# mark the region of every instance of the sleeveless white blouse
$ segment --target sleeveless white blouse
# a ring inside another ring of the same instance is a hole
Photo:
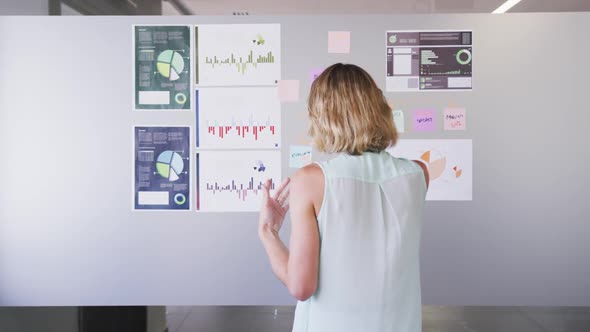
[[[384,151],[379,153],[365,153],[359,157],[343,154],[329,161],[318,163],[323,171],[325,179],[324,197],[318,216],[320,239],[320,259],[318,289],[307,301],[297,303],[293,332],[421,332],[421,296],[419,262],[419,251],[423,209],[426,192],[424,173],[416,163],[405,159],[398,159]]]

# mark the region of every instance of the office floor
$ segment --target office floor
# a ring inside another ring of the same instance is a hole
[[[590,307],[467,307],[423,306],[423,332],[590,332]],[[292,327],[294,308],[289,306],[279,307],[259,306],[261,307],[167,307],[168,332],[290,332]]]

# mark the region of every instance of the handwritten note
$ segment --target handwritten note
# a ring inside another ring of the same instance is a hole
[[[289,168],[300,168],[306,166],[312,162],[312,147],[305,145],[291,145],[289,153]]]
[[[328,31],[328,53],[333,53],[350,54],[350,31]]]
[[[413,131],[434,131],[436,127],[435,122],[435,111],[431,109],[422,109],[418,110],[413,110]]]
[[[394,110],[393,113],[393,117],[395,126],[399,134],[405,132],[405,123],[404,114],[402,110]]]
[[[278,97],[281,102],[297,102],[299,99],[299,80],[282,80],[278,82]]]
[[[466,130],[466,116],[464,108],[448,108],[444,110],[444,130]]]

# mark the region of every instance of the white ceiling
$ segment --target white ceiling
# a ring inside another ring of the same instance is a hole
[[[235,12],[247,12],[251,15],[278,15],[301,14],[401,14],[424,13],[490,13],[506,0],[357,0],[204,0],[176,0],[182,3],[196,15],[231,15]],[[552,12],[575,11],[590,11],[590,0],[523,0],[509,11],[511,12]],[[163,5],[163,15],[179,15],[176,9],[164,0]]]

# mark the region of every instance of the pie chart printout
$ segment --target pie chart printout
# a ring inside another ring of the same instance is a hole
[[[468,139],[400,139],[394,147],[387,150],[395,157],[420,161],[427,166],[430,181],[426,196],[426,200],[437,201],[468,201],[472,200],[473,153],[472,140]]]
[[[421,155],[419,159],[425,162],[428,168],[430,179],[434,180],[438,178],[442,175],[445,170],[446,164],[446,157],[442,156],[440,152],[436,150],[428,150]]]
[[[159,110],[163,109],[174,110],[190,110],[192,106],[191,95],[191,31],[189,25],[135,25],[133,38],[134,46],[134,81],[135,91],[134,110]]]
[[[156,168],[159,175],[167,179],[172,182],[177,181],[182,173],[184,166],[184,162],[182,158],[178,153],[171,151],[164,151],[158,156],[156,164]]]
[[[190,160],[189,154],[190,148],[190,127],[186,126],[171,127],[165,126],[135,126],[134,130],[135,136],[135,168],[134,172],[135,188],[134,210],[190,210],[190,193],[191,189]]]
[[[179,79],[181,74],[184,69],[184,60],[181,54],[175,51],[171,50],[166,50],[159,54],[157,61],[157,69],[159,73],[163,76],[167,78],[171,81],[175,81]]]

